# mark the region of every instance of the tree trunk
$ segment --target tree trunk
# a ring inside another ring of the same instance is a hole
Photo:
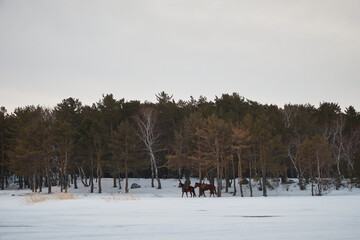
[[[35,188],[35,192],[38,192],[39,185],[38,184],[38,176],[36,175],[34,175],[34,182]]]
[[[158,183],[158,188],[156,189],[161,189],[162,188],[161,185],[160,178],[158,176],[158,170],[156,164],[155,166],[155,176]]]
[[[294,168],[298,179],[300,179],[300,170],[298,170],[297,166],[296,168],[295,159],[296,157],[291,154],[290,149],[290,145],[288,148],[288,156],[291,161],[293,168],[289,168],[291,169],[291,172]]]
[[[241,197],[244,197],[242,186],[242,168],[241,164],[242,166],[241,161],[241,150],[239,147],[238,152],[238,162],[239,160],[238,165],[238,170],[239,184]]]
[[[30,188],[30,177],[23,176],[24,189],[29,188]]]
[[[321,178],[320,165],[320,161],[318,156],[318,152],[316,153],[317,155],[317,164],[318,180],[318,195],[321,196],[322,194]]]
[[[89,187],[89,184],[87,182],[87,178],[82,167],[80,168],[79,166],[78,170],[80,174],[81,181],[84,186],[85,187]]]
[[[98,193],[102,193],[101,182],[102,173],[101,164],[101,155],[100,150],[97,150],[97,170],[98,186]]]
[[[263,196],[266,197],[267,197],[267,193],[266,182],[266,175],[265,170],[262,176],[262,182],[263,188],[262,186],[263,192]]]
[[[128,153],[126,148],[125,164],[125,192],[127,193],[129,192],[128,185],[128,172],[127,159],[127,155]]]
[[[309,166],[310,171],[311,183],[311,188],[312,196],[314,196],[314,183],[312,169],[311,162],[310,164],[310,168]]]
[[[161,189],[161,184],[160,180],[158,176],[158,170],[154,154],[153,153],[152,151],[150,154],[151,161],[153,162],[153,168],[155,175],[155,177],[158,183],[158,188],[156,189]]]
[[[52,193],[51,192],[51,183],[50,172],[49,174],[50,170],[50,162],[48,154],[46,157],[46,162],[47,164],[46,169],[46,173],[48,189],[48,194]]]
[[[220,164],[218,161],[217,168],[217,188],[218,194],[217,192],[218,197],[221,197],[222,183],[221,179],[220,178]]]
[[[21,176],[19,176],[19,181],[18,179],[19,183],[19,189],[23,189],[23,177]]]
[[[31,177],[31,186],[32,192],[36,192],[35,184],[36,178],[34,173]]]
[[[210,183],[211,184],[215,185],[215,177],[210,173],[212,172],[207,172],[207,176]]]
[[[43,178],[40,174],[38,183],[39,185],[39,192],[42,192],[42,178]]]
[[[199,166],[199,183],[202,184],[202,173],[201,166]],[[198,197],[201,197],[201,192],[202,194],[200,186],[199,189]]]
[[[8,171],[7,174],[5,172],[5,187],[6,189],[9,185],[8,178],[10,177]]]
[[[151,187],[154,188],[154,167],[153,162],[150,158],[150,162],[151,174]]]
[[[77,177],[76,173],[73,174],[74,184],[74,189],[78,189],[77,182]]]
[[[265,197],[267,197],[267,193],[266,180],[266,159],[264,155],[264,145],[262,141],[260,141],[260,157],[262,160],[263,165],[262,168],[262,179],[263,185],[262,183],[263,195]]]
[[[121,176],[120,172],[117,174],[118,180],[119,189],[122,189],[121,180]]]
[[[250,197],[253,197],[252,182],[252,161],[253,160],[249,159],[249,183],[250,193]]]
[[[49,172],[48,168],[46,171],[47,171],[47,178],[48,190],[48,194],[50,194],[52,189],[51,188],[51,180],[50,176],[48,172]]]
[[[67,142],[67,136],[65,139],[65,154],[64,169],[64,185],[65,193],[69,192],[68,191],[68,182],[67,171],[68,157]]]
[[[217,188],[218,194],[217,192],[218,197],[221,197],[222,184],[222,180],[220,174],[221,176],[221,169],[222,171],[220,164],[221,166],[220,159],[220,152],[218,139],[216,137],[215,142],[216,153],[217,167]]]
[[[200,185],[203,184],[202,181],[202,172],[201,157],[200,151],[201,151],[200,141],[200,137],[198,135],[197,142],[198,152],[199,168],[199,177]],[[198,196],[201,197],[202,193],[200,186],[199,188],[199,192]]]
[[[64,166],[63,159],[63,155],[64,154],[60,153],[60,174],[59,183],[61,190],[61,192],[63,192],[63,188],[64,174]]]
[[[232,164],[232,168],[233,182],[234,182],[233,187],[233,196],[236,196],[236,179],[235,166],[233,156],[232,154],[231,158]]]
[[[127,160],[128,156],[128,144],[126,140],[125,145],[125,157],[124,161],[125,167],[124,165],[125,169],[125,192],[127,193],[129,192],[128,185],[128,167],[127,162],[128,158]]]
[[[222,164],[220,166],[220,183],[221,189],[222,191],[223,187],[222,182],[224,169],[222,168],[224,168]],[[221,193],[220,196],[221,198]]]
[[[226,161],[225,164],[225,186],[226,184],[225,188],[225,192],[228,193],[229,186],[229,182],[228,169],[228,165]]]
[[[94,171],[93,173],[94,169],[94,161],[92,153],[90,155],[91,168],[90,183],[91,193],[95,192],[94,191]]]
[[[4,185],[5,179],[5,165],[4,148],[4,121],[5,123],[4,118],[3,116],[2,132],[1,143],[1,157],[2,161],[1,166],[1,189],[3,190],[5,189]],[[6,114],[2,115],[5,116],[5,115]]]
[[[125,184],[125,192],[128,193],[129,193],[128,182],[128,173],[126,169],[125,171],[125,179],[126,177]]]
[[[116,178],[116,173],[113,177],[113,188],[116,188],[117,186],[117,182],[116,184],[117,179]]]

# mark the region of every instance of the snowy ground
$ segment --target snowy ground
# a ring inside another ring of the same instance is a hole
[[[64,194],[56,193],[50,195],[44,194],[31,194],[29,190],[10,190],[0,191],[0,239],[63,239],[67,238],[76,239],[168,239],[264,239],[268,240],[291,239],[327,239],[359,239],[360,233],[360,189],[351,189],[333,190],[321,197],[311,197],[309,190],[299,191],[296,184],[290,185],[287,191],[282,185],[269,192],[269,198],[260,197],[260,193],[257,189],[254,194],[259,197],[249,198],[234,197],[230,194],[224,193],[222,198],[181,198],[181,191],[177,187],[177,180],[162,180],[163,189],[159,190],[150,188],[148,179],[131,179],[130,183],[138,182],[143,188],[131,190],[131,194],[126,194],[112,187],[112,179],[104,179],[103,194],[89,194],[87,188],[73,189],[69,190],[74,199],[61,200]],[[245,195],[248,196],[249,192],[246,188]],[[54,192],[60,191],[55,187]]]

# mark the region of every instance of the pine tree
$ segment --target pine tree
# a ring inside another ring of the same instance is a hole
[[[224,158],[226,149],[230,147],[230,143],[231,135],[230,125],[223,120],[218,118],[214,114],[205,119],[203,128],[197,130],[196,134],[206,143],[209,151],[209,157],[216,169],[218,197],[221,197],[222,183],[223,172],[224,164]]]
[[[1,140],[0,145],[1,143],[1,150],[0,148],[1,154],[1,190],[4,190],[5,188],[5,145],[6,139],[5,134],[6,124],[5,120],[7,117],[7,111],[5,107],[1,107],[0,110],[0,128]]]
[[[137,156],[136,152],[138,148],[138,139],[136,135],[136,130],[128,120],[125,120],[120,123],[114,133],[114,137],[112,145],[113,150],[117,155],[119,160],[123,161],[125,176],[125,192],[127,193],[129,192],[128,187],[128,175],[134,165]]]
[[[179,181],[182,177],[182,172],[183,168],[188,167],[190,166],[189,159],[187,155],[186,143],[185,140],[184,132],[181,128],[178,132],[175,132],[175,138],[174,142],[171,147],[173,150],[171,151],[175,154],[170,154],[166,155],[167,162],[167,166],[169,169],[173,169],[177,170],[178,174]]]
[[[250,133],[249,129],[245,127],[245,124],[238,124],[232,127],[232,149],[234,149],[238,159],[238,176],[239,180],[238,185],[239,183],[241,197],[243,197],[244,196],[242,186],[242,172],[243,174],[242,167],[242,160],[241,162],[242,157],[242,153],[243,149],[248,148],[250,143]]]
[[[211,164],[209,160],[206,161],[207,156],[205,148],[206,147],[204,142],[201,138],[197,133],[197,129],[202,129],[204,124],[204,120],[199,112],[193,112],[189,117],[184,120],[184,133],[185,143],[187,147],[188,153],[188,157],[189,167],[196,170],[198,173],[199,178],[199,182],[202,183],[203,177],[203,173],[207,171]],[[200,197],[200,187],[198,196]]]
[[[69,173],[70,175],[72,170],[74,175],[75,169],[72,169],[76,164],[76,160],[77,159],[73,158],[74,154],[75,144],[81,119],[80,120],[80,116],[82,108],[82,103],[77,99],[69,98],[64,100],[59,104],[55,108],[54,114],[55,114],[57,144],[58,144],[60,151],[60,156],[61,188],[62,191],[64,189],[67,194],[69,183]]]

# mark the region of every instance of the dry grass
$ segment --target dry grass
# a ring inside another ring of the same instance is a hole
[[[47,201],[48,200],[48,196],[47,198],[46,196],[39,193],[34,193],[30,194],[31,195],[25,197],[25,201],[27,204],[31,204],[41,202]]]
[[[75,197],[70,193],[66,193],[56,192],[53,194],[49,194],[51,195],[40,193],[32,193],[29,195],[25,197],[25,201],[27,204],[31,204],[48,201],[51,200],[64,200],[75,199]]]
[[[103,197],[104,200],[108,202],[113,201],[131,200],[137,200],[141,199],[133,194],[129,193],[125,194],[127,195],[120,195],[122,196],[116,195],[115,195],[107,197]]]
[[[73,195],[70,193],[66,193],[56,192],[54,196],[54,199],[57,200],[62,200],[75,199],[74,195]]]

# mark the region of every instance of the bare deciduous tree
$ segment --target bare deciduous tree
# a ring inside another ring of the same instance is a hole
[[[145,151],[147,152],[149,159],[151,169],[152,179],[152,187],[154,187],[154,176],[158,183],[158,189],[161,189],[161,184],[160,180],[158,176],[158,167],[157,160],[155,157],[155,153],[161,151],[159,145],[159,141],[160,133],[155,129],[157,116],[154,108],[148,107],[144,107],[140,109],[140,114],[135,117],[139,130],[137,135],[138,135],[140,139],[143,143],[145,147]]]

